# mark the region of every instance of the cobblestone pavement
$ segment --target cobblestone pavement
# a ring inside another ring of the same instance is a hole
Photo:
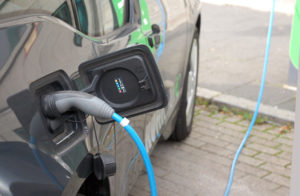
[[[204,106],[198,106],[195,113],[192,133],[187,139],[180,143],[168,141],[159,143],[152,154],[151,158],[156,177],[159,195],[165,196],[172,195],[180,195],[191,196],[189,195],[219,196],[223,195],[227,181],[233,157],[249,125],[249,121],[245,120],[240,116],[227,113],[217,112],[213,112]],[[293,130],[283,131],[282,127],[272,124],[267,123],[260,125],[255,125],[251,135],[239,159],[230,196],[285,196],[289,194],[290,175],[291,165],[292,142]],[[145,195],[150,195],[147,174],[145,173],[140,176],[131,191],[130,195],[134,196]]]

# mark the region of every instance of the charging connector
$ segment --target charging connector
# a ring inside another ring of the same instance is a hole
[[[129,125],[129,120],[120,116],[113,111],[115,110],[102,100],[97,97],[83,92],[73,91],[57,91],[59,92],[54,92],[43,97],[42,98],[42,110],[45,116],[49,118],[57,118],[61,116],[61,114],[71,110],[77,109],[87,114],[100,118],[113,119],[117,122],[120,123],[129,134],[137,146],[144,161],[148,176],[151,192],[151,196],[157,196],[157,191],[154,173],[153,170],[150,159],[144,146],[141,140],[138,135],[133,128]],[[99,161],[100,156],[96,156],[94,160],[94,166],[101,167],[102,162]],[[103,178],[102,174],[97,170],[100,168],[96,168],[96,174],[98,178]]]
[[[83,92],[75,91],[58,91],[50,94],[46,95],[42,98],[42,110],[45,116],[51,118],[55,118],[60,117],[62,113],[64,113],[73,109],[77,109],[83,112],[99,118],[111,119],[114,112],[114,109],[105,102],[97,97]]]

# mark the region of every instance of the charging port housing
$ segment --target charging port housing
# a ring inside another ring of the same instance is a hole
[[[151,111],[162,108],[167,105],[167,98],[164,86],[155,60],[151,52],[147,46],[139,45],[118,51],[84,63],[79,66],[79,72],[83,81],[87,87],[83,91],[94,94],[106,102],[115,109],[115,111],[126,117],[133,116]],[[96,119],[100,122],[108,122],[101,119]]]

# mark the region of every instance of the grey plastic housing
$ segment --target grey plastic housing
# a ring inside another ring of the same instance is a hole
[[[45,115],[50,118],[54,118],[58,117],[62,114],[75,108],[87,114],[100,118],[111,119],[114,112],[114,109],[110,107],[107,103],[97,97],[84,92],[67,90],[69,91],[59,91],[46,95],[42,99],[42,110]]]

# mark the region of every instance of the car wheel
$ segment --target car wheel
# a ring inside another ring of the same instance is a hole
[[[198,29],[196,29],[194,35],[191,48],[190,50],[188,67],[186,73],[184,83],[183,91],[181,101],[176,123],[174,132],[172,134],[171,138],[174,140],[179,141],[184,139],[190,134],[191,130],[194,113],[195,102],[197,85],[198,77],[199,52],[199,34]]]

